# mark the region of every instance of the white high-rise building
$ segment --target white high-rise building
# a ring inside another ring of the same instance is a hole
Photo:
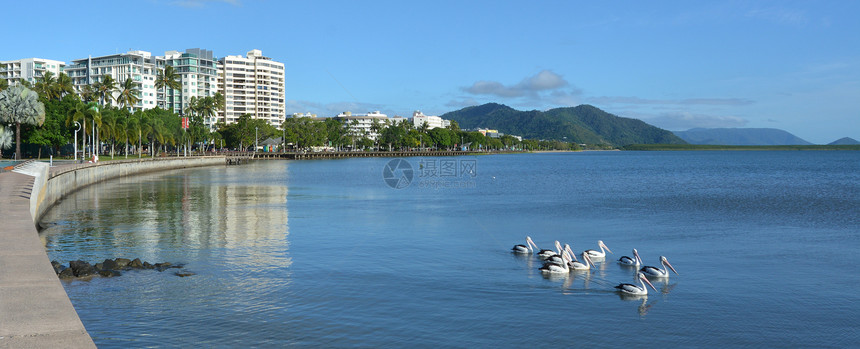
[[[103,82],[108,75],[116,81],[117,89],[111,98],[110,104],[117,105],[116,99],[119,95],[122,84],[130,77],[134,85],[134,89],[138,91],[139,102],[129,107],[132,111],[150,109],[156,107],[157,96],[155,87],[156,69],[156,58],[146,51],[129,51],[124,53],[73,60],[71,65],[66,67],[65,71],[72,79],[75,86],[79,91],[86,85],[91,85],[97,82]]]
[[[164,56],[156,57],[159,71],[167,66],[174,66],[181,89],[175,90],[168,88],[158,89],[157,94],[158,106],[164,109],[172,109],[176,112],[185,115],[189,114],[188,108],[193,97],[201,98],[214,96],[219,90],[219,83],[218,62],[211,51],[197,48],[188,49],[183,53],[176,51],[167,51]],[[204,125],[213,128],[218,116],[211,116],[204,120]]]
[[[61,61],[52,60],[37,58],[27,58],[15,60],[5,61],[0,61],[0,79],[6,79],[10,86],[18,83],[22,80],[34,84],[38,78],[42,77],[47,72],[52,72],[56,78],[60,72],[64,72],[65,63]]]
[[[253,118],[266,120],[269,124],[280,127],[285,118],[284,64],[263,56],[261,50],[250,50],[245,58],[240,55],[223,57],[219,60],[221,92],[225,98],[225,110],[219,115],[220,120],[228,124],[233,123],[242,115],[249,114]]]

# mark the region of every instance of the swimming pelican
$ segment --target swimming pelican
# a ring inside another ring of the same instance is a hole
[[[526,244],[519,244],[515,245],[512,249],[512,252],[518,254],[529,254],[534,252],[533,245],[536,250],[537,247],[529,236],[527,236],[526,239]]]
[[[562,250],[560,242],[556,240],[555,245],[557,250],[553,250],[543,249],[538,252],[538,257],[543,260],[545,260],[553,256],[554,255],[560,255]]]
[[[572,270],[581,271],[587,271],[594,267],[595,267],[589,256],[586,252],[583,252],[582,255],[584,263],[577,260],[571,261],[568,264]]]
[[[633,251],[633,257],[623,256],[618,260],[618,263],[624,266],[632,266],[637,267],[641,265],[641,259],[639,255],[637,250],[635,248],[631,251]]]
[[[672,265],[668,261],[665,256],[660,256],[660,262],[663,269],[651,266],[646,266],[642,267],[639,271],[647,276],[654,277],[665,278],[669,278],[669,273],[665,266],[668,266],[674,273],[679,275]]]
[[[605,258],[606,252],[612,253],[612,251],[604,244],[602,240],[598,240],[598,246],[600,247],[600,251],[594,250],[589,250],[583,251],[587,253],[588,253],[591,258],[594,259]]]
[[[647,295],[648,292],[646,286],[645,288],[646,283],[655,291],[657,291],[651,282],[647,279],[643,273],[638,272],[636,278],[640,283],[641,286],[632,284],[624,283],[620,284],[614,287],[624,294],[635,295]]]
[[[563,259],[561,254],[554,254],[545,260],[548,262],[553,263],[559,264],[564,263],[566,262]],[[569,253],[568,258],[570,260],[576,261],[576,258],[571,249],[569,244],[565,244],[561,251],[562,254],[567,253]]]
[[[560,264],[552,263],[545,263],[539,270],[543,273],[558,274],[569,273],[570,270],[568,264],[570,260],[567,253],[562,253],[562,258],[564,262]]]

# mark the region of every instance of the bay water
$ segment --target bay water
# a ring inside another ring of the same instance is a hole
[[[128,271],[117,277],[62,282],[89,333],[99,347],[528,347],[546,344],[570,347],[629,345],[643,347],[851,347],[860,341],[860,270],[853,261],[860,251],[860,152],[820,151],[700,152],[584,152],[425,158],[362,158],[300,161],[270,160],[237,166],[195,168],[116,179],[82,189],[61,201],[43,218],[41,235],[50,258],[66,264],[71,260],[99,261],[118,257],[182,264],[188,278],[173,274],[180,269]],[[571,244],[575,252],[597,248],[598,239],[613,251],[594,271],[555,277],[542,276],[538,258],[511,254],[511,246],[522,243],[530,235],[541,248],[552,248],[554,240]],[[633,282],[634,271],[614,262],[636,247],[647,265],[659,266],[659,256],[666,256],[679,273],[663,281],[651,279],[659,291],[644,297],[624,297],[615,292],[614,285]]]

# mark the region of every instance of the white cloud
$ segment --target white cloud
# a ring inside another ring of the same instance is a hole
[[[675,100],[663,99],[646,99],[630,96],[601,96],[588,98],[589,103],[600,104],[620,104],[653,105],[700,105],[723,106],[740,106],[753,104],[756,101],[740,98],[692,98]]]
[[[569,85],[569,83],[561,76],[549,70],[543,70],[535,75],[524,79],[520,82],[512,86],[508,86],[496,81],[481,81],[475,82],[472,86],[463,88],[464,91],[472,94],[483,95],[493,95],[506,98],[517,97],[526,97],[537,98],[539,92],[555,90]]]

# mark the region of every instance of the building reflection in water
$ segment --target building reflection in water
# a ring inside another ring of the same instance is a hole
[[[199,254],[223,253],[223,262],[243,267],[261,266],[272,263],[273,257],[281,267],[290,265],[288,234],[287,182],[272,179],[286,176],[289,163],[284,161],[281,166],[262,166],[208,167],[146,174],[113,180],[85,188],[68,196],[47,213],[43,219],[41,236],[50,255],[66,262],[74,259],[124,257],[139,257],[157,261],[160,256],[184,257],[187,261],[200,260]],[[82,256],[63,255],[71,249]]]

